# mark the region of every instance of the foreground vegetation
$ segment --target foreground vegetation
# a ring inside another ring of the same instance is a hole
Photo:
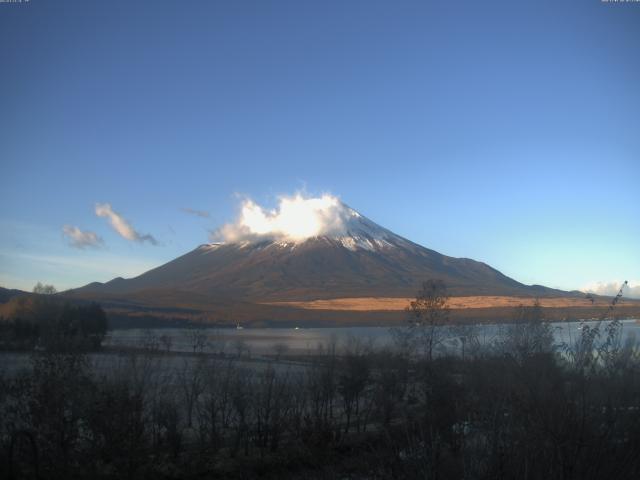
[[[583,479],[636,479],[640,473],[640,353],[633,339],[622,343],[621,324],[613,319],[594,326],[583,324],[579,337],[568,344],[554,344],[552,327],[543,320],[540,305],[518,307],[514,313],[514,323],[504,327],[491,344],[480,343],[475,327],[449,323],[446,290],[439,282],[428,282],[408,310],[412,320],[407,328],[394,329],[394,348],[377,349],[361,339],[351,338],[345,346],[331,343],[301,358],[280,349],[273,358],[251,364],[241,354],[204,355],[203,337],[194,331],[193,354],[175,354],[161,338],[148,342],[144,349],[103,356],[113,361],[99,369],[85,341],[98,339],[104,315],[97,306],[72,307],[50,302],[46,296],[37,297],[39,315],[23,315],[36,330],[23,338],[38,340],[28,368],[18,372],[0,372],[0,478],[268,478]],[[458,354],[441,355],[438,348],[444,342],[459,342]],[[96,324],[96,332],[90,334],[87,325]]]
[[[467,333],[465,357],[430,357],[421,352],[439,339],[430,338],[423,325],[399,331],[396,350],[378,351],[354,338],[339,353],[335,345],[325,346],[306,359],[306,363],[280,362],[251,368],[236,358],[192,354],[166,364],[171,355],[159,349],[122,355],[116,367],[101,372],[90,365],[90,357],[71,346],[33,353],[30,368],[17,375],[4,375],[0,381],[1,478],[303,478],[576,478],[636,478],[640,469],[640,359],[634,346],[619,344],[619,323],[608,322],[598,329],[582,329],[582,337],[571,346],[552,345],[546,324],[531,318],[532,310],[525,310],[520,322],[508,328],[490,348],[477,348],[472,334]]]

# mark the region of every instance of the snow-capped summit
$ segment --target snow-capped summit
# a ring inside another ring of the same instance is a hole
[[[267,241],[284,248],[294,248],[309,241],[316,241],[322,239],[334,241],[350,250],[362,249],[373,250],[392,247],[402,242],[401,238],[370,220],[342,202],[336,197],[330,195],[314,198],[305,198],[300,195],[292,197],[282,197],[277,209],[267,210],[250,200],[243,202],[240,213],[235,222],[225,225],[213,235],[227,245],[234,244],[247,248],[260,244],[262,249]]]
[[[397,246],[405,241],[405,240],[360,214],[355,210],[343,204],[344,208],[348,211],[349,215],[344,224],[344,232],[334,237],[346,248],[352,250],[360,248],[368,250],[375,250]]]

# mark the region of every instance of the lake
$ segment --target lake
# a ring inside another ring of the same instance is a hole
[[[246,352],[258,355],[281,353],[310,353],[316,351],[319,345],[325,346],[335,343],[338,349],[342,348],[350,342],[370,343],[379,348],[392,345],[393,337],[390,327],[341,327],[337,328],[257,328],[231,329],[216,328],[130,329],[119,329],[110,331],[103,342],[104,346],[145,347],[153,347],[178,352],[192,352],[196,350],[211,353],[231,353]],[[559,322],[551,323],[557,344],[564,343],[571,344],[580,334],[581,325],[596,326],[597,321],[581,322]],[[498,338],[506,324],[483,324],[474,326],[477,337],[482,345],[488,345]],[[640,338],[640,320],[636,319],[621,320],[622,326],[621,333],[623,342],[630,338]],[[448,332],[443,330],[443,337],[453,336]],[[457,348],[450,341],[447,348]]]

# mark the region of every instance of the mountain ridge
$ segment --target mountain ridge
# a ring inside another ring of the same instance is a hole
[[[331,298],[383,296],[407,297],[415,294],[422,281],[431,278],[443,279],[452,295],[491,295],[562,296],[575,294],[541,286],[528,286],[508,277],[486,263],[467,258],[449,257],[410,241],[377,224],[346,205],[340,204],[340,217],[331,225],[329,233],[301,238],[253,235],[237,241],[203,244],[179,257],[131,279],[116,278],[106,283],[94,282],[69,293],[129,294],[150,289],[176,289],[206,295],[213,299],[233,299],[255,302],[327,299]]]

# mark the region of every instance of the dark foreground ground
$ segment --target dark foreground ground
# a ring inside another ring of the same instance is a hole
[[[164,353],[157,345],[145,350],[114,351],[88,355],[57,344],[57,348],[31,354],[21,368],[5,369],[0,378],[0,478],[155,478],[178,479],[221,478],[389,479],[394,478],[488,479],[636,479],[640,473],[640,353],[633,339],[621,343],[617,322],[605,322],[599,327],[584,327],[573,345],[555,345],[547,323],[532,321],[512,325],[491,345],[480,346],[472,334],[461,329],[454,334],[465,343],[464,356],[431,358],[432,347],[440,341],[425,326],[400,333],[393,349],[377,350],[354,338],[339,351],[329,344],[301,357],[281,352],[257,360],[228,355]]]

